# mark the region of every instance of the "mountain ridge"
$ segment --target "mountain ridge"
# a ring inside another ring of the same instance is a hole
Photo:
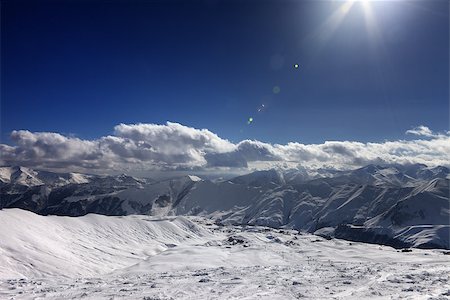
[[[299,170],[299,177],[294,170],[274,170],[258,171],[226,180],[212,181],[191,175],[156,181],[124,175],[112,176],[86,175],[78,173],[54,173],[24,168],[0,167],[0,208],[19,208],[45,215],[81,216],[90,213],[109,215],[121,215],[138,214],[160,216],[183,215],[203,215],[223,224],[260,225],[278,228],[291,228],[324,235],[369,242],[379,242],[396,247],[410,246],[426,248],[433,247],[450,249],[449,240],[445,235],[449,226],[449,169],[445,167],[428,167],[424,165],[371,165],[355,170],[335,172],[333,176],[322,177],[306,176],[304,170]],[[66,174],[76,174],[78,180],[71,180],[74,176]],[[22,172],[16,177],[12,176],[14,172]],[[430,237],[425,239],[420,232]],[[436,233],[430,233],[434,228]]]

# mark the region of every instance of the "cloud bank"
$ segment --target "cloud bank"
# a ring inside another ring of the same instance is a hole
[[[222,168],[247,168],[261,162],[266,166],[299,165],[309,168],[332,167],[338,169],[349,169],[373,163],[378,164],[398,163],[402,164],[421,163],[431,166],[441,165],[450,166],[450,133],[436,133],[425,126],[419,126],[405,132],[416,137],[412,140],[403,140],[365,143],[354,141],[329,141],[319,144],[304,144],[296,142],[285,144],[271,144],[253,140],[245,140],[235,144],[206,129],[198,129],[167,121],[166,125],[150,124],[119,124],[114,129],[114,134],[89,141],[50,132],[32,132],[25,130],[13,131],[10,136],[15,145],[0,144],[0,165],[20,165],[37,168],[91,172],[108,172],[136,170],[140,171],[169,170],[204,170]]]

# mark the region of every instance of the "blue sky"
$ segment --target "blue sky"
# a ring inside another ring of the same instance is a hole
[[[348,169],[371,164],[404,163],[422,163],[432,166],[450,164],[449,101],[449,1],[267,1],[2,1],[1,70],[1,122],[0,165],[19,165],[52,170],[93,172],[97,173],[200,170],[261,169],[272,167],[325,167]]]
[[[448,1],[375,1],[370,3],[377,24],[378,36],[371,34],[366,25],[362,3],[355,3],[339,25],[325,42],[314,36],[322,24],[342,5],[343,1],[206,1],[193,2],[157,1],[114,1],[110,3],[89,1],[41,1],[37,2],[5,1],[2,11],[2,49],[1,130],[4,143],[12,130],[48,131],[74,135],[84,138],[94,138],[111,133],[114,126],[120,123],[163,123],[171,121],[198,128],[206,128],[234,142],[249,138],[272,143],[300,142],[315,143],[327,140],[355,140],[362,141],[396,139],[404,136],[404,131],[422,123],[437,131],[448,129],[449,35]],[[280,86],[280,94],[273,94],[273,86]],[[249,127],[246,122],[249,117],[255,118]],[[263,103],[265,107],[261,113],[256,111]],[[300,65],[299,69],[292,68],[296,62]]]

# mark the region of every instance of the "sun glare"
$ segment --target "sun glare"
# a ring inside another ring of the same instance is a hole
[[[376,23],[374,14],[371,3],[377,0],[349,0],[343,2],[338,9],[333,12],[322,25],[318,30],[318,36],[323,42],[330,38],[333,32],[339,27],[342,22],[351,11],[355,4],[361,5],[366,25],[368,31],[376,31]]]

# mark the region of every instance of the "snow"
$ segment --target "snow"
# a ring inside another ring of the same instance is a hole
[[[117,298],[136,299],[265,299],[327,298],[338,299],[388,299],[392,297],[416,299],[440,298],[444,299],[450,295],[450,255],[444,255],[444,251],[414,249],[410,252],[401,252],[390,247],[351,242],[335,239],[330,240],[288,229],[274,229],[257,226],[220,226],[203,217],[156,217],[137,215],[118,217],[95,215],[91,214],[81,217],[42,216],[19,209],[0,209],[0,299],[112,299]]]
[[[11,180],[11,176],[13,172],[13,169],[10,167],[0,167],[0,180],[5,183],[9,183]]]
[[[414,247],[418,247],[425,244],[429,243],[446,245],[450,245],[450,225],[440,225],[436,226],[426,225],[416,225],[407,227],[397,233],[396,238],[411,243]]]
[[[188,178],[192,181],[194,182],[201,181],[203,180],[199,177],[194,175],[188,175]]]
[[[70,183],[82,184],[83,183],[88,183],[90,182],[89,177],[83,174],[77,173],[70,173]]]

